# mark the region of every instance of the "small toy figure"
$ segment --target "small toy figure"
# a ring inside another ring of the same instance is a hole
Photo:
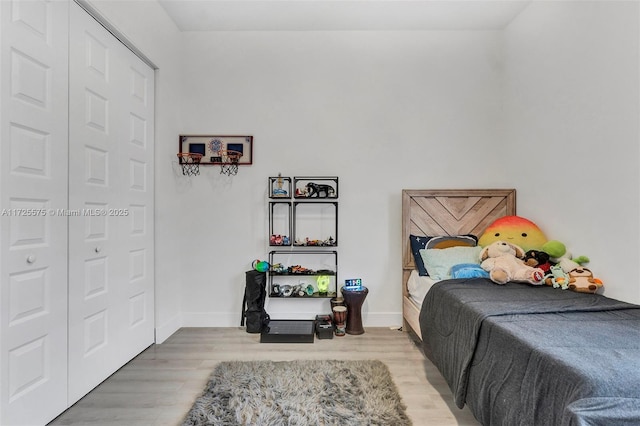
[[[311,274],[314,272],[313,271],[300,265],[294,265],[288,268],[288,272],[292,274]]]
[[[568,289],[569,287],[570,278],[568,274],[564,272],[564,271],[560,265],[554,265],[550,267],[550,273],[545,278],[545,283],[554,287],[555,288],[560,288],[564,290]]]
[[[283,273],[287,272],[287,268],[281,263],[277,263],[271,266],[271,270],[276,273]]]
[[[325,184],[319,184],[312,182],[308,182],[306,186],[307,197],[315,197],[320,198],[335,197],[335,190],[332,186]]]
[[[282,236],[273,234],[273,235],[270,236],[270,245],[282,245]]]
[[[289,195],[288,194],[287,190],[283,189],[283,180],[281,174],[282,173],[278,173],[276,188],[273,188],[272,192],[272,196],[277,197],[286,197]]]
[[[324,246],[335,246],[335,241],[330,235],[329,238],[323,241],[322,244]]]

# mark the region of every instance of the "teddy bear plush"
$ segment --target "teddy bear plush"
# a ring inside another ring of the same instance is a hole
[[[483,248],[480,254],[481,268],[490,273],[490,279],[497,284],[504,284],[509,281],[522,282],[538,285],[542,284],[545,273],[542,269],[529,266],[523,262],[524,250],[517,245],[498,240]]]

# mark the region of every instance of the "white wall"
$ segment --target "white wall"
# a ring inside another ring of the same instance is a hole
[[[501,37],[499,32],[196,32],[184,36],[183,132],[194,134],[250,134],[254,136],[254,165],[243,167],[233,179],[220,176],[218,168],[201,168],[202,175],[192,179],[180,198],[185,238],[189,243],[180,254],[183,264],[183,313],[186,325],[238,325],[245,273],[254,258],[266,258],[268,225],[266,204],[267,178],[280,172],[287,176],[339,175],[339,279],[361,277],[370,290],[364,309],[365,325],[399,325],[401,321],[400,285],[401,271],[401,189],[505,186],[491,164],[495,157],[487,154],[486,147],[500,139],[500,86],[502,79],[499,52]],[[267,310],[274,318],[307,317],[329,311],[328,301],[270,299]]]
[[[179,33],[156,2],[90,1],[122,30],[159,66],[157,79],[156,216],[156,314],[160,342],[181,325],[233,326],[239,324],[244,275],[254,258],[266,258],[267,211],[265,205],[267,177],[281,172],[285,175],[338,175],[340,179],[340,278],[362,277],[371,291],[364,306],[365,325],[400,325],[400,190],[406,188],[517,187],[519,213],[536,220],[551,238],[563,239],[576,254],[590,255],[595,274],[605,280],[607,295],[640,302],[640,287],[634,271],[639,254],[638,103],[638,5],[624,2],[535,2],[503,32],[225,32]],[[201,177],[183,178],[175,161],[179,133],[252,134],[255,138],[254,164],[230,179],[221,175],[216,167],[201,167]],[[316,301],[269,300],[268,311],[275,317],[309,316],[327,309]]]
[[[640,282],[637,271],[640,241],[639,178],[639,15],[637,2],[591,2],[534,2],[508,26],[504,34],[505,77],[504,81],[506,137],[503,145],[504,167],[518,191],[518,209],[521,214],[537,222],[549,238],[563,240],[575,255],[585,254],[591,258],[589,266],[605,283],[605,295],[633,302],[640,302]]]
[[[181,130],[179,100],[182,94],[181,86],[182,68],[180,59],[181,45],[181,34],[160,5],[154,1],[118,1],[90,0],[90,5],[97,9],[101,15],[121,32],[158,67],[156,74],[155,185],[156,191],[155,198],[155,290],[156,340],[161,343],[181,326],[181,296],[182,268],[179,254],[185,241],[177,221],[180,212],[176,208],[179,184],[174,177],[172,164],[177,152],[177,136]]]

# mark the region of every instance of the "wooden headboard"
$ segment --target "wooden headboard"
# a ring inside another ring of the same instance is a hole
[[[466,190],[462,189],[448,190],[402,190],[402,212],[403,269],[415,269],[409,241],[409,235],[439,236],[444,235],[482,234],[488,225],[498,218],[507,215],[514,215],[516,210],[516,194],[515,189],[474,189]]]
[[[516,189],[464,189],[442,190],[410,190],[404,189],[402,193],[402,243],[403,251],[402,255],[403,271],[403,307],[404,327],[413,329],[420,336],[415,305],[408,300],[407,283],[409,276],[415,265],[411,250],[409,236],[414,235],[435,236],[473,234],[479,236],[483,233],[487,226],[499,217],[516,214]]]

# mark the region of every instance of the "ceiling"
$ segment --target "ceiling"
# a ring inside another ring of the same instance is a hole
[[[352,30],[496,30],[502,29],[529,4],[531,0],[323,0],[158,0],[162,6],[181,31],[329,31]]]

